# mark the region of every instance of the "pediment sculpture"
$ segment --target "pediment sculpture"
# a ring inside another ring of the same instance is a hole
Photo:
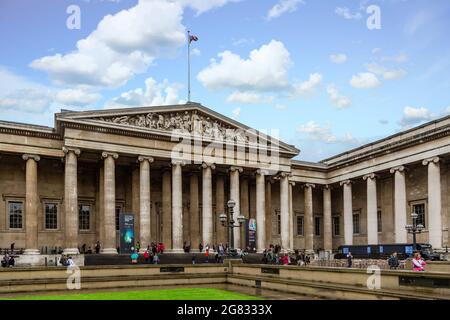
[[[194,134],[213,139],[220,140],[224,139],[233,141],[246,142],[249,140],[244,129],[235,128],[216,119],[213,119],[194,110],[194,111],[173,112],[165,113],[158,113],[152,112],[144,114],[115,116],[109,117],[102,117],[95,119],[98,120],[113,123],[157,130],[167,131],[180,130],[187,133]]]

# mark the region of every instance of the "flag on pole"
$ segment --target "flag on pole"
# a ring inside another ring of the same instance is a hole
[[[194,35],[190,35],[189,38],[189,43],[191,43],[193,41],[198,41],[198,37]]]

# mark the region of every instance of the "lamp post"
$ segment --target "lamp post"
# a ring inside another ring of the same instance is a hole
[[[418,214],[415,212],[414,211],[411,215],[412,219],[412,224],[410,225],[406,225],[405,227],[407,231],[407,232],[413,235],[413,250],[415,251],[417,250],[417,246],[416,235],[417,234],[421,233],[425,228],[424,227],[422,224],[417,224]]]
[[[238,224],[236,225],[233,217],[234,213],[234,208],[236,204],[237,203],[233,200],[229,200],[227,204],[229,211],[228,209],[229,214],[228,219],[228,225],[227,222],[227,214],[223,213],[219,215],[219,219],[223,227],[227,227],[228,229],[229,243],[229,255],[234,256],[238,255],[237,254],[236,250],[234,247],[234,231],[233,233],[234,228],[240,228],[243,224],[245,222],[245,218],[243,215],[239,215],[237,219],[238,220]]]

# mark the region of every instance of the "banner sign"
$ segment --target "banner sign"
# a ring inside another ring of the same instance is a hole
[[[132,253],[135,245],[134,221],[134,214],[120,214],[119,218],[120,224],[119,223],[120,231],[120,253]]]
[[[253,249],[254,248],[256,248],[256,219],[251,218],[251,219],[248,220],[248,246]]]

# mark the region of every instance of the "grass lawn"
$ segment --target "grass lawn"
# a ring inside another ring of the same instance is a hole
[[[11,299],[18,300],[261,300],[262,298],[213,288],[182,288],[178,289],[154,290],[133,291],[115,292],[86,293],[80,294],[45,295],[39,295],[16,297]]]

